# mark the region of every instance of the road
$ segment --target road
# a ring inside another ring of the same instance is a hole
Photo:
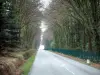
[[[43,50],[39,50],[36,56],[35,62],[34,63],[29,73],[29,75],[100,75],[100,70],[94,68],[87,65],[82,64],[76,61],[72,60],[68,58],[66,58],[51,52]]]

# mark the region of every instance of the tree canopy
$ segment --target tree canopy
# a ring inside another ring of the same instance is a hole
[[[1,22],[0,29],[0,52],[4,50],[8,50],[10,48],[11,51],[11,48],[16,48],[20,47],[19,48],[23,47],[24,48],[28,48],[32,47],[34,37],[36,33],[36,31],[38,28],[38,23],[37,23],[39,19],[38,16],[41,13],[35,9],[37,9],[38,2],[37,4],[36,0],[31,1],[29,0],[0,0],[0,24]]]

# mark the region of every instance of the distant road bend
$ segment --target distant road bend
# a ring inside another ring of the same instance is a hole
[[[76,61],[72,60],[68,58],[66,58],[51,52],[43,50],[38,50],[38,52],[34,63],[32,67],[30,73],[29,71],[29,75],[100,75],[100,70],[94,68],[80,63]]]

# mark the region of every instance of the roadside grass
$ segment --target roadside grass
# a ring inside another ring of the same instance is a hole
[[[32,56],[26,61],[27,62],[23,64],[25,65],[21,66],[21,71],[22,69],[23,73],[22,75],[28,75],[29,72],[31,67],[32,67],[33,62],[35,58],[34,54],[33,56]]]

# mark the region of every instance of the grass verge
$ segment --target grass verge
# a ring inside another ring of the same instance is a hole
[[[31,56],[21,68],[22,72],[23,70],[23,75],[28,75],[29,72],[31,67],[32,67],[33,62],[35,58],[34,54],[33,56]]]

